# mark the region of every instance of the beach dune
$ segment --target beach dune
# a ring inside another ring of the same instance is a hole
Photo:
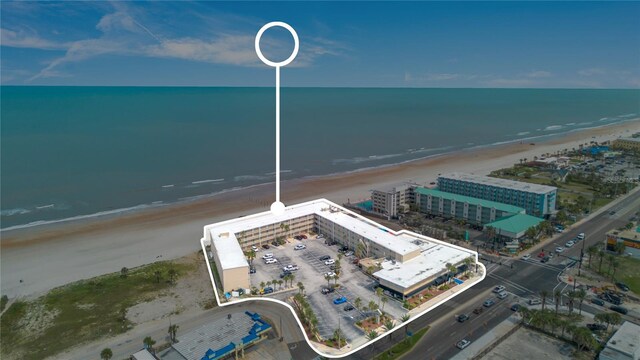
[[[140,212],[72,222],[65,222],[2,232],[1,251],[2,292],[11,298],[21,296],[35,296],[55,287],[79,280],[118,271],[123,267],[131,268],[159,260],[173,259],[198,251],[203,225],[255,212],[268,210],[274,199],[275,185],[266,184],[220,194],[204,199]],[[287,181],[282,184],[282,199],[286,205],[322,197],[338,203],[355,202],[368,198],[370,190],[379,186],[407,180],[425,184],[436,180],[438,174],[456,171],[484,174],[496,169],[510,166],[522,159],[572,148],[591,141],[606,141],[640,131],[640,120],[622,124],[576,132],[533,145],[526,143],[514,143],[473,150],[467,150],[402,164],[330,176]]]

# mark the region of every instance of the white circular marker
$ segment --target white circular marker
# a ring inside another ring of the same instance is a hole
[[[295,30],[291,26],[286,23],[277,21],[265,24],[258,32],[255,39],[255,48],[257,55],[263,63],[269,66],[274,67],[283,67],[287,65],[292,62],[297,55],[299,48],[299,39]],[[260,40],[264,32],[268,29],[277,26],[284,28],[290,32],[294,40],[294,48],[292,54],[286,60],[279,62],[274,62],[267,59],[262,53],[260,49]]]
[[[270,208],[270,209],[273,215],[278,216],[284,214],[285,210],[285,206],[282,202],[278,201],[277,201],[273,203],[272,204]]]

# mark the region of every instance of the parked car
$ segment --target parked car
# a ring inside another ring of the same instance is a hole
[[[501,285],[496,286],[493,290],[493,293],[498,293],[502,292],[506,289],[505,286]]]
[[[336,273],[332,271],[328,272],[323,275],[326,276],[332,277],[336,276]]]
[[[349,257],[353,255],[355,253],[352,251],[348,251],[343,254],[347,257]]]
[[[541,300],[538,298],[533,298],[529,300],[529,305],[536,305],[541,304]]]
[[[490,307],[495,304],[495,301],[492,299],[487,299],[483,304],[483,306],[488,307]]]
[[[524,260],[528,260],[532,257],[531,256],[530,254],[526,254],[520,259]]]
[[[268,287],[264,288],[264,294],[267,294],[275,292],[273,291],[275,290],[271,287]]]
[[[337,242],[333,240],[327,240],[325,243],[329,246],[333,246],[337,244]]]
[[[513,311],[519,311],[519,310],[521,306],[520,304],[513,304],[510,309]]]
[[[562,247],[558,247],[554,250],[558,253],[562,253],[564,250],[564,248]]]
[[[327,260],[331,258],[331,256],[327,255],[325,255],[321,257],[320,256],[319,260],[323,261]]]
[[[331,259],[327,260],[323,263],[326,265],[331,265],[335,263],[335,260]]]
[[[252,247],[251,245],[251,250],[253,250],[255,252],[259,251],[258,246],[257,248],[254,244]]]
[[[581,233],[579,234],[578,234],[577,238],[581,240],[584,240],[585,236],[585,233]]]
[[[541,259],[541,263],[545,263],[549,261],[550,259],[550,257],[548,256],[546,256]]]
[[[321,293],[325,295],[331,293],[332,293],[336,290],[334,288],[330,287],[322,287],[321,292]]]
[[[256,268],[254,266],[250,266],[250,268],[249,273],[252,274],[256,273]]]
[[[269,249],[271,247],[267,244],[265,244],[261,246],[263,247],[261,248],[265,249]]]
[[[603,331],[607,329],[607,328],[608,327],[603,324],[591,323],[586,325],[588,329],[589,329],[592,331]]]
[[[264,260],[266,264],[274,264],[278,262],[278,260],[274,258],[269,258]]]
[[[346,311],[351,311],[355,309],[354,306],[353,306],[349,304],[347,305],[343,308]]]
[[[268,259],[273,258],[273,254],[271,253],[267,253],[263,255],[262,258],[262,259],[266,259],[264,260]]]
[[[628,309],[625,308],[620,306],[614,305],[609,308],[614,311],[622,314],[625,315],[628,313]]]
[[[302,244],[298,244],[294,246],[294,250],[301,250],[306,249],[306,245]]]
[[[348,246],[343,246],[337,251],[342,252],[344,252],[348,251],[349,247],[348,249]]]
[[[457,319],[458,322],[462,323],[470,318],[469,317],[469,316],[465,314],[462,314],[458,316]]]
[[[568,248],[572,247],[575,243],[573,241],[569,241],[564,245]]]
[[[337,304],[342,304],[346,302],[347,302],[347,301],[346,297],[342,296],[342,297],[334,299],[333,302],[334,304],[339,305]]]
[[[625,284],[621,282],[616,282],[615,285],[623,291],[626,292],[630,290],[630,288]]]
[[[607,292],[604,293],[599,296],[604,300],[614,304],[615,305],[621,305],[623,302],[622,298],[614,294]]]
[[[508,293],[505,291],[503,291],[497,294],[497,296],[498,299],[503,299],[507,297],[508,297]]]
[[[465,349],[471,342],[471,341],[464,339],[460,341],[456,344],[456,346],[457,348],[463,350],[461,349]]]
[[[280,274],[280,277],[281,279],[288,275],[290,275],[293,273],[289,271],[282,271],[284,272]]]
[[[605,304],[603,300],[596,298],[592,298],[591,301],[591,303],[602,306],[606,305]]]
[[[475,314],[479,314],[483,312],[483,307],[478,307],[474,309],[473,312]]]
[[[294,239],[298,240],[302,240],[302,237],[300,235],[296,235],[295,237],[294,235]]]
[[[283,271],[295,271],[299,269],[300,268],[296,265],[294,265],[290,264],[283,267]]]

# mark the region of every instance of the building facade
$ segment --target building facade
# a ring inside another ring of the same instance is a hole
[[[640,151],[640,138],[620,138],[622,139],[618,139],[614,140],[613,144],[613,148],[616,149],[635,151]]]
[[[629,254],[637,258],[640,258],[640,227],[637,223],[633,228],[629,230],[619,231],[621,230],[614,230],[610,231],[606,234],[606,238],[605,243],[607,250],[611,251],[615,251],[616,244],[621,243],[625,245],[624,253]]]
[[[512,205],[519,207],[524,208],[527,214],[538,217],[546,217],[554,213],[556,208],[557,188],[550,186],[527,183],[504,179],[461,173],[451,173],[453,174],[443,175],[438,178],[438,189],[444,192],[461,195]]]
[[[373,212],[392,218],[397,218],[399,214],[403,213],[409,210],[410,205],[415,202],[415,195],[414,191],[416,184],[406,183],[396,185],[372,190],[372,197],[373,206],[372,208]]]

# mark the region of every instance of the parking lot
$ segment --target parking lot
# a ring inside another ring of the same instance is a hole
[[[260,282],[279,280],[285,266],[290,264],[299,266],[299,270],[291,272],[295,277],[293,284],[300,282],[304,284],[308,302],[310,303],[318,319],[318,327],[320,335],[325,338],[330,338],[335,330],[340,328],[348,340],[363,336],[363,332],[354,325],[356,321],[361,320],[373,314],[361,312],[357,308],[346,312],[345,307],[349,305],[355,306],[355,300],[359,297],[362,302],[361,307],[365,306],[372,300],[379,301],[374,292],[375,281],[364,274],[353,263],[354,257],[343,257],[341,261],[341,271],[338,282],[342,286],[334,292],[326,295],[320,290],[328,284],[323,274],[332,271],[329,265],[325,265],[325,261],[319,259],[324,256],[328,256],[337,261],[339,245],[330,246],[326,245],[323,239],[316,239],[314,235],[305,240],[288,239],[286,245],[264,249],[260,248],[253,263],[257,272],[251,275],[251,285],[260,288]],[[397,318],[401,317],[407,311],[402,308],[402,303],[388,296],[384,311]],[[265,264],[261,257],[266,253],[271,253],[279,261],[275,264]],[[335,305],[332,300],[343,296],[347,299],[346,303]],[[298,244],[305,244],[307,249],[297,250],[293,249]],[[336,281],[330,280],[331,285]]]

